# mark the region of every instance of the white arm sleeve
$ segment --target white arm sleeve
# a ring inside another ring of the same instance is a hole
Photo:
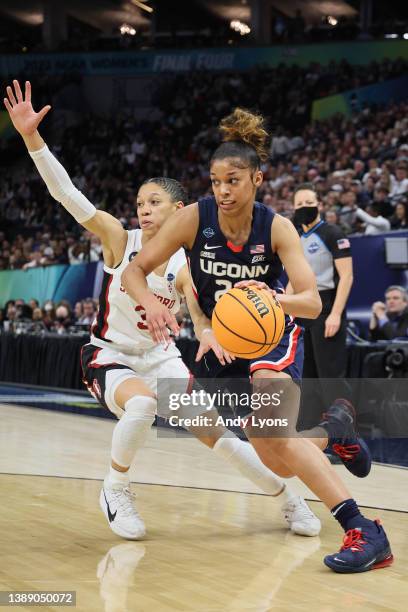
[[[68,212],[81,224],[91,219],[96,213],[96,208],[74,185],[65,169],[45,145],[42,149],[35,151],[28,151],[33,160],[52,197],[63,205]]]

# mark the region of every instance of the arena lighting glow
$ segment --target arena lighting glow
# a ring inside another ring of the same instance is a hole
[[[336,17],[332,16],[329,15],[327,18],[327,22],[329,25],[334,27],[335,26],[338,24],[338,19]]]
[[[398,34],[396,33],[392,33],[388,34],[385,34],[384,38],[389,39],[396,39],[398,38]]]
[[[131,26],[125,23],[120,26],[120,33],[123,35],[129,35],[133,36],[136,34],[136,30]]]
[[[251,32],[251,28],[246,24],[238,20],[234,20],[230,22],[230,27],[237,32],[239,32],[241,36],[249,34]]]
[[[407,32],[403,34],[403,38],[406,40],[408,40],[408,33]]]
[[[153,8],[149,6],[148,6],[144,3],[150,0],[142,0],[144,1],[138,0],[131,0],[132,4],[145,11],[151,13],[153,12]]]

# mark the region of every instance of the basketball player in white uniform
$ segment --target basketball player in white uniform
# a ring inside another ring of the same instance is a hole
[[[46,106],[36,114],[31,104],[31,86],[27,81],[24,98],[18,82],[14,81],[14,90],[8,86],[5,104],[14,125],[23,138],[29,152],[51,195],[85,228],[100,237],[103,246],[104,274],[99,311],[92,326],[90,343],[82,348],[82,363],[85,383],[89,391],[120,419],[112,432],[111,464],[100,495],[100,504],[112,530],[119,536],[129,539],[141,539],[145,534],[145,525],[135,509],[134,497],[129,486],[129,470],[136,452],[143,447],[157,411],[157,379],[177,379],[178,387],[184,379],[183,393],[191,384],[191,375],[174,343],[167,346],[154,343],[145,324],[145,312],[123,290],[120,279],[125,267],[148,240],[155,235],[167,218],[186,202],[186,193],[178,182],[167,178],[150,179],[140,187],[137,198],[137,208],[141,229],[129,231],[124,230],[120,222],[108,213],[99,210],[74,186],[64,168],[51,153],[36,129],[50,107]],[[230,463],[268,494],[275,496],[282,494],[284,500],[283,513],[292,531],[299,534],[311,536],[319,534],[320,524],[303,499],[293,494],[285,483],[262,463],[253,448],[219,425],[203,431],[196,427],[192,432],[205,444]],[[211,331],[203,327],[204,316],[194,298],[184,252],[182,248],[148,277],[149,286],[173,314],[179,310],[181,299],[185,296],[200,344],[199,354],[213,350],[222,363],[232,359],[217,343]]]

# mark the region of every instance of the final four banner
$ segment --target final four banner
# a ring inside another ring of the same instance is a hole
[[[62,74],[75,73],[83,75],[130,75],[207,70],[213,71],[246,70],[256,66],[274,67],[282,63],[306,66],[313,62],[324,64],[344,59],[353,64],[368,64],[373,61],[380,61],[385,58],[395,59],[399,57],[408,58],[408,45],[405,40],[394,41],[357,42],[344,45],[340,43],[305,45],[281,45],[272,47],[242,48],[227,48],[155,52],[155,51],[136,52],[41,54],[2,55],[0,59],[0,74],[6,78],[39,74]]]

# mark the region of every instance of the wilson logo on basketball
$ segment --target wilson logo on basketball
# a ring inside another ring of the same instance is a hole
[[[269,308],[266,305],[261,299],[257,293],[256,293],[251,289],[247,287],[242,289],[247,295],[247,299],[251,301],[254,305],[261,318],[262,318],[270,312]]]
[[[218,342],[224,349],[238,357],[246,359],[253,359],[262,357],[272,350],[279,344],[285,329],[285,316],[281,307],[269,291],[250,286],[245,288],[233,288],[227,291],[217,302],[212,314],[212,328]]]

